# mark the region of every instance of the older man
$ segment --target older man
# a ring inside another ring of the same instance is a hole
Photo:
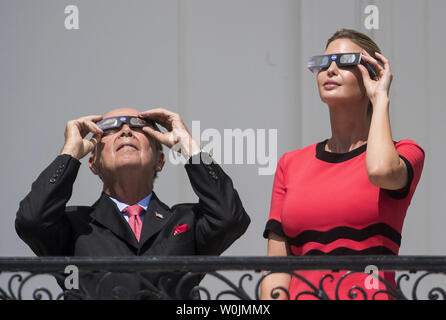
[[[16,231],[38,256],[149,256],[172,255],[219,255],[244,233],[250,222],[231,180],[216,163],[201,160],[209,155],[200,152],[199,146],[192,138],[179,115],[163,108],[149,110],[142,113],[135,109],[121,108],[112,111],[103,116],[88,116],[67,122],[65,134],[65,143],[61,153],[40,175],[33,184],[30,193],[21,201],[16,220]],[[179,280],[184,275],[176,273],[145,273],[141,275],[125,274],[119,275],[83,274],[81,269],[80,287],[88,298],[111,298],[115,295],[125,298],[153,298],[174,297],[176,292],[181,292],[180,298],[188,298],[192,288],[198,284],[202,277],[196,277],[186,282],[183,290],[175,291]],[[165,158],[161,144],[179,149],[189,160],[185,167],[193,189],[199,198],[199,202],[194,204],[179,204],[170,208],[159,200],[153,189],[154,179],[164,166]],[[79,160],[91,153],[88,166],[103,182],[102,194],[93,206],[67,206],[80,165]],[[166,132],[160,132],[155,122],[166,128]],[[91,131],[92,139],[85,138]]]

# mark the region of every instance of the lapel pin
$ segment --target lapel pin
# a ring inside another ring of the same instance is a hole
[[[162,219],[165,217],[160,213],[156,211],[155,214],[156,217]]]

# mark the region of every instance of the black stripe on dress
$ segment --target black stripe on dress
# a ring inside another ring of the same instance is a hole
[[[363,241],[373,236],[382,235],[389,239],[399,246],[401,243],[401,234],[385,223],[377,223],[361,229],[356,229],[349,227],[337,227],[327,231],[307,230],[292,238],[288,237],[289,244],[298,247],[310,242],[315,242],[323,244],[327,244],[340,239],[347,239],[357,241]]]
[[[320,250],[315,249],[307,252],[302,255],[397,255],[397,253],[395,253],[391,250],[386,247],[382,246],[375,246],[377,247],[372,247],[362,250],[356,250],[349,248],[344,247],[340,247],[328,252],[324,252]]]

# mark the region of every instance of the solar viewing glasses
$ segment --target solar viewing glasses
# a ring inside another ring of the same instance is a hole
[[[368,62],[362,60],[362,53],[341,53],[339,54],[334,54],[313,56],[309,58],[308,66],[309,70],[314,73],[320,71],[321,69],[328,68],[331,64],[334,61],[339,68],[346,67],[354,66],[360,63],[364,65],[367,69],[371,78],[376,79],[378,78],[378,74],[373,66]]]
[[[118,116],[114,117],[106,118],[98,122],[97,124],[101,130],[105,131],[112,130],[119,130],[123,124],[127,124],[131,128],[141,128],[147,126],[149,126],[158,131],[160,131],[159,129],[153,120],[131,116]]]

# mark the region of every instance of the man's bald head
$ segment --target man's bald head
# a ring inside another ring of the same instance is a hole
[[[140,128],[133,128],[124,123],[120,128],[111,130],[105,130],[100,142],[90,158],[89,163],[90,169],[102,179],[105,184],[107,180],[113,179],[113,177],[119,170],[132,168],[141,170],[141,176],[149,175],[148,179],[157,177],[157,171],[161,171],[165,161],[161,143],[146,133]],[[137,109],[133,108],[119,108],[107,112],[102,119],[121,116],[131,116],[138,117],[141,112]]]
[[[104,119],[107,118],[118,116],[136,116],[136,117],[141,113],[138,109],[132,108],[120,108],[107,112],[103,117]]]

